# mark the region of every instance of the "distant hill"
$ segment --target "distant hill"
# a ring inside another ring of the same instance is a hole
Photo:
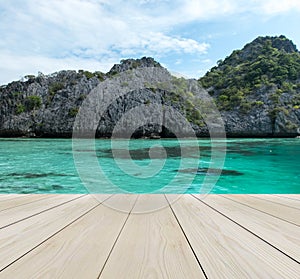
[[[26,76],[24,81],[16,81],[0,87],[0,136],[30,136],[53,137],[71,137],[75,118],[82,104],[92,90],[105,83],[109,88],[102,94],[113,94],[121,88],[129,93],[114,101],[100,118],[96,133],[96,137],[110,137],[115,125],[121,119],[123,114],[128,112],[137,106],[155,104],[171,107],[182,114],[190,123],[198,136],[208,136],[208,129],[202,117],[195,109],[197,102],[204,108],[207,101],[204,97],[195,96],[188,89],[194,81],[174,77],[153,58],[145,57],[139,59],[126,59],[115,65],[108,73],[83,71],[61,71],[50,75]],[[297,130],[300,126],[300,54],[293,42],[283,36],[275,37],[266,36],[257,38],[240,50],[236,50],[198,80],[198,84],[207,90],[215,102],[224,120],[227,136],[232,137],[293,137],[297,135]],[[159,136],[166,137],[175,136],[162,125],[149,124],[138,128],[134,133],[135,137]],[[183,135],[187,135],[180,120],[174,116],[173,125]],[[130,120],[139,123],[137,118],[147,120],[147,113],[134,117]],[[143,88],[136,90],[130,84],[135,81],[143,84]],[[146,68],[153,68],[152,76],[142,72]],[[171,80],[174,85],[172,91],[164,85]],[[152,87],[153,80],[161,80],[158,87]],[[127,128],[125,124],[124,134]]]
[[[300,54],[293,42],[284,36],[268,37],[258,37],[252,42],[248,44],[241,50],[236,50],[222,61],[218,61],[218,66],[214,67],[203,77],[198,80],[202,86],[208,90],[210,94],[215,100],[224,118],[228,132],[234,134],[239,133],[247,135],[264,136],[272,135],[283,136],[294,135],[299,126],[300,112]]]

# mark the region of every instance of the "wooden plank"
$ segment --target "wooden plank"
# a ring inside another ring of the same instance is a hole
[[[132,213],[137,214],[142,214],[149,213],[161,210],[167,207],[169,207],[169,205],[164,195],[158,194],[149,194],[145,195],[141,194],[143,195],[139,195],[138,199],[132,211]]]
[[[262,199],[267,202],[271,202],[277,204],[294,208],[298,210],[300,210],[300,200],[290,199],[288,200],[285,198],[273,195],[264,194],[261,194],[257,195],[250,195],[255,198]]]
[[[0,197],[0,203],[5,200],[15,199],[16,198],[20,198],[20,197],[28,195],[29,194],[1,194]]]
[[[295,200],[300,201],[300,194],[276,194],[276,196],[278,196],[282,198]]]
[[[128,213],[131,211],[137,199],[138,195],[134,194],[117,194],[113,195],[106,201],[102,204],[110,208],[121,212]]]
[[[297,226],[274,217],[241,204],[233,202],[218,195],[209,195],[202,200],[202,201],[220,212],[257,235],[277,248],[296,260],[300,262],[300,230]],[[197,197],[199,195],[193,195]]]
[[[50,237],[69,224],[90,210],[98,204],[95,200],[89,196],[83,196],[83,197],[35,216],[0,230],[0,249],[1,253],[0,260],[0,271],[4,268]]]
[[[263,275],[267,278],[298,278],[300,271],[300,267],[297,263],[269,245],[249,232],[215,211],[200,201],[189,195],[184,195],[178,201],[171,205],[203,268],[208,278],[262,278]]]
[[[103,203],[103,202],[108,200],[108,198],[110,198],[114,195],[112,194],[90,194],[90,196],[94,198],[98,203]]]
[[[0,212],[0,228],[2,228],[26,218],[57,206],[63,203],[70,201],[84,195],[66,195],[62,194],[58,195],[50,194],[52,195],[44,195],[47,197],[44,199],[35,201],[31,203],[24,204],[17,207],[14,207]]]
[[[51,238],[10,266],[2,272],[2,278],[19,278],[21,273],[23,279],[40,278],[97,278],[128,215],[108,208],[102,205],[100,205],[72,224]]]
[[[0,203],[0,211],[9,209],[15,207],[25,204],[33,202],[39,200],[47,198],[47,195],[43,194],[32,194],[28,195],[25,195],[20,197],[4,200]]]
[[[101,274],[100,278],[120,278],[124,279],[145,278],[205,278],[176,220],[169,207],[147,214],[131,214]],[[144,200],[137,201],[137,209],[132,211],[140,212],[140,209],[145,202],[145,196],[138,197]]]
[[[269,203],[263,200],[258,199],[250,196],[251,195],[225,195],[224,197],[229,199],[262,211],[267,213],[271,215],[287,221],[291,223],[295,224],[299,226],[300,225],[299,210],[279,204]]]

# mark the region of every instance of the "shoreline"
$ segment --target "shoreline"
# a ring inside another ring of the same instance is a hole
[[[274,139],[299,138],[300,136],[299,134],[287,135],[242,135],[244,136],[227,134],[225,137],[221,136],[214,135],[213,139],[219,139],[217,138],[224,139]],[[73,139],[72,135],[66,135],[46,136],[34,136],[18,135],[14,134],[10,135],[6,135],[0,134],[0,138],[5,139],[13,138],[36,139]],[[120,139],[141,140],[145,139],[148,140],[167,139],[165,140],[172,139],[178,139],[177,137],[163,137],[159,136],[151,137],[152,136],[146,137],[135,137],[129,138],[125,136],[123,137],[114,137],[103,136],[99,137],[95,137],[92,139]],[[183,136],[179,138],[180,139],[211,139],[211,137],[207,135],[203,135],[203,136],[192,137],[188,136]],[[91,139],[91,137],[87,137],[81,136],[83,137],[74,137],[74,139]]]

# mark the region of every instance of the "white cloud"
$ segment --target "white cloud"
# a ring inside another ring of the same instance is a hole
[[[290,11],[294,11],[296,10],[300,11],[300,1],[298,0],[266,0],[262,1],[258,0],[253,0],[249,2],[253,4],[253,10],[258,13],[269,15],[277,14],[286,12]]]
[[[148,5],[157,5],[152,1],[127,3],[119,0],[108,1],[86,0],[67,0],[63,1],[55,0],[50,1],[28,0],[17,3],[8,2],[0,4],[0,8],[3,12],[0,25],[1,38],[0,47],[2,66],[1,72],[8,72],[0,76],[0,83],[7,82],[7,78],[17,78],[11,74],[4,79],[4,76],[15,71],[18,76],[25,70],[33,73],[37,67],[45,69],[52,69],[56,66],[77,65],[80,60],[83,66],[93,61],[99,61],[95,65],[105,64],[113,59],[115,63],[121,58],[132,56],[149,55],[157,57],[171,53],[205,53],[209,44],[177,35],[171,35],[167,30],[174,24],[165,20],[161,8],[150,9]],[[21,66],[21,61],[27,64]],[[9,55],[2,57],[9,51]],[[3,64],[4,59],[8,64]],[[159,15],[153,18],[153,14]]]
[[[179,37],[173,37],[165,35],[159,32],[149,32],[148,34],[144,34],[140,36],[132,36],[130,41],[125,41],[120,43],[121,53],[123,55],[131,55],[139,53],[143,53],[146,55],[153,55],[158,57],[169,52],[182,53],[205,53],[210,46],[206,43],[200,43],[192,39],[188,39]]]
[[[269,15],[274,14],[283,13],[296,10],[300,11],[300,0],[234,0],[190,0],[188,1],[184,1],[183,10],[184,15],[191,20],[204,19],[221,16],[231,15],[233,14],[237,15],[241,13],[248,12],[252,12],[252,13]]]
[[[97,66],[101,70],[122,58],[149,55],[159,58],[174,55],[174,61],[179,60],[181,55],[201,55],[206,53],[210,46],[206,42],[176,32],[177,27],[189,23],[232,15],[237,16],[241,13],[248,12],[269,15],[295,10],[300,10],[300,1],[296,0],[198,0],[134,0],[130,1],[112,0],[54,0],[50,1],[30,0],[0,1],[0,32],[1,36],[0,45],[1,70],[0,77],[0,83],[7,82],[24,74],[39,71],[51,71],[66,68],[85,68],[90,69]]]
[[[183,9],[182,11],[184,15],[184,18],[186,18],[189,20],[205,19],[217,16],[224,16],[224,15],[232,13],[235,9],[236,3],[236,1],[226,0],[221,0],[215,1],[217,0],[208,1],[191,0],[189,1],[184,1]]]
[[[0,59],[1,63],[0,65],[1,79],[6,83],[12,81],[11,77],[13,76],[13,80],[17,80],[28,74],[32,74],[36,75],[39,71],[46,74],[55,72],[58,70],[70,70],[83,69],[93,71],[96,69],[101,70],[105,72],[109,70],[112,66],[116,60],[114,59],[109,59],[100,62],[94,59],[70,58],[50,58],[43,56],[18,55],[8,52],[0,52]]]

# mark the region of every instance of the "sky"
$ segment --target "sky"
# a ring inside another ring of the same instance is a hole
[[[173,72],[179,73],[187,77],[198,78],[204,75],[219,59],[223,59],[236,49],[240,49],[258,36],[266,36],[285,35],[290,39],[300,48],[300,0],[294,0],[134,0],[130,1],[108,0],[0,0],[0,84],[5,84],[29,74],[36,75],[40,72],[47,74],[62,70],[86,70],[107,72],[113,65],[123,59],[150,56]]]

